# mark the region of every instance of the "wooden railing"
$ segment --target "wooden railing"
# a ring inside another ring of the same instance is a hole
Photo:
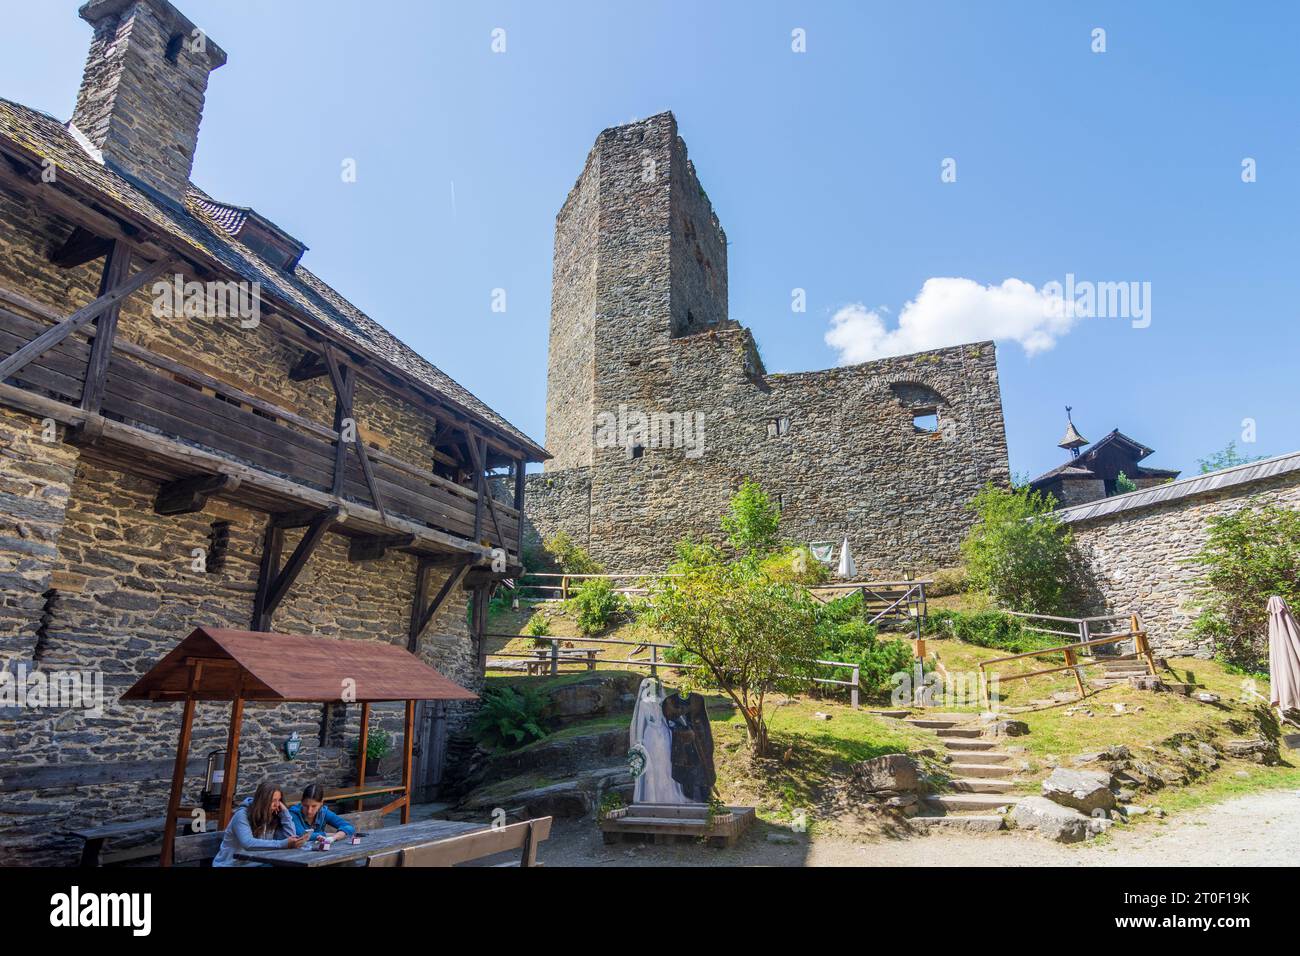
[[[998,681],[1024,679],[1068,670],[1072,672],[1081,699],[1088,696],[1082,673],[1085,667],[1102,665],[1104,661],[1092,654],[1094,648],[1118,644],[1131,640],[1135,643],[1132,657],[1145,662],[1151,675],[1156,675],[1156,666],[1145,630],[1137,613],[1077,618],[1015,612],[1005,612],[1024,620],[1039,620],[1059,625],[1074,625],[1071,630],[1028,624],[1023,625],[1025,630],[1037,633],[1080,638],[1070,643],[983,661],[979,663],[981,696],[985,703],[989,704],[987,687],[990,675]],[[1012,661],[1045,657],[1054,654],[1063,654],[1064,664],[1025,672],[1001,673],[991,670],[996,666]],[[1094,634],[1091,629],[1094,625],[1109,624],[1127,619],[1128,630]]]
[[[566,666],[574,670],[596,670],[599,663],[621,668],[647,668],[651,677],[659,677],[659,670],[683,670],[704,669],[705,664],[675,663],[662,658],[660,651],[674,647],[669,644],[618,639],[549,637],[530,638],[536,642],[545,642],[546,646],[536,648],[532,653],[514,652],[498,652],[487,655],[486,670],[524,671],[530,675],[559,675]],[[849,688],[851,707],[858,709],[860,669],[858,664],[817,659],[807,662],[818,666],[851,670],[850,680],[842,680],[831,677],[814,677],[800,678],[817,685]],[[626,656],[613,658],[600,656],[604,645],[648,649],[648,658],[631,657],[631,652],[624,652]],[[517,634],[487,633],[484,638],[514,640],[524,636]],[[562,648],[561,644],[575,641],[603,646],[599,647]],[[503,659],[494,664],[492,658]]]
[[[108,418],[226,457],[318,491],[333,491],[337,433],[334,429],[119,337],[114,343],[105,379],[101,413]],[[474,540],[478,496],[474,489],[463,487],[379,449],[367,447],[376,487],[387,513],[469,540]],[[91,353],[91,343],[79,331],[24,366],[8,380],[19,387],[75,407],[80,403]],[[0,306],[0,359],[13,354],[45,331],[59,315],[10,292],[0,297],[6,305],[19,305],[41,317],[33,318]],[[485,507],[478,517],[481,539],[518,554],[520,541],[519,511],[496,500],[500,531]],[[375,507],[374,497],[356,455],[348,455],[339,497]]]

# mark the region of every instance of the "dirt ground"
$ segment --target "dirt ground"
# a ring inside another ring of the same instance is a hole
[[[1113,829],[1110,836],[1098,842],[1067,846],[1049,842],[1028,833],[960,834],[941,831],[916,836],[858,841],[839,836],[799,837],[794,845],[769,842],[768,833],[789,834],[760,823],[734,848],[719,849],[693,843],[659,846],[640,844],[604,844],[592,821],[557,821],[550,839],[539,848],[539,857],[549,866],[979,866],[991,865],[1076,866],[1253,866],[1300,865],[1300,790],[1282,790],[1256,794],[1178,815],[1165,821],[1147,821]]]

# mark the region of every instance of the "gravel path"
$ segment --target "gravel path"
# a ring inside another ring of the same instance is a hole
[[[1164,821],[1145,821],[1130,828],[1113,828],[1111,838],[1103,843],[1066,846],[1049,842],[1027,833],[1006,832],[984,835],[939,832],[915,837],[858,842],[836,838],[823,838],[788,846],[767,841],[759,827],[735,848],[719,849],[692,844],[657,846],[634,844],[604,845],[600,834],[590,822],[557,821],[552,837],[539,848],[539,857],[550,866],[970,866],[982,865],[1119,866],[1228,866],[1300,865],[1300,791],[1288,790],[1260,793],[1189,812]]]

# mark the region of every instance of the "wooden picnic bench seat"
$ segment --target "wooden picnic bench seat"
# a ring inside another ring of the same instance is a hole
[[[96,867],[140,860],[157,855],[158,849],[156,845],[142,845],[104,854],[105,846],[110,840],[114,840],[161,833],[165,826],[166,817],[160,816],[93,827],[70,829],[64,832],[83,841],[80,867]],[[188,811],[179,819],[184,823],[190,819]]]
[[[553,818],[548,816],[502,827],[493,827],[408,848],[395,850],[373,855],[367,858],[367,867],[449,867],[514,850],[522,851],[518,863],[500,864],[507,866],[532,867],[542,865],[536,860],[537,844],[549,838]]]

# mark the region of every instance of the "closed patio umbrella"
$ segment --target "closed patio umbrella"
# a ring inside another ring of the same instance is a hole
[[[849,541],[846,535],[842,544],[838,569],[838,577],[846,579],[856,577],[857,573],[856,566],[850,552]]]
[[[1284,714],[1291,710],[1300,709],[1300,627],[1284,599],[1277,595],[1268,599],[1270,683],[1271,687],[1270,703]]]

